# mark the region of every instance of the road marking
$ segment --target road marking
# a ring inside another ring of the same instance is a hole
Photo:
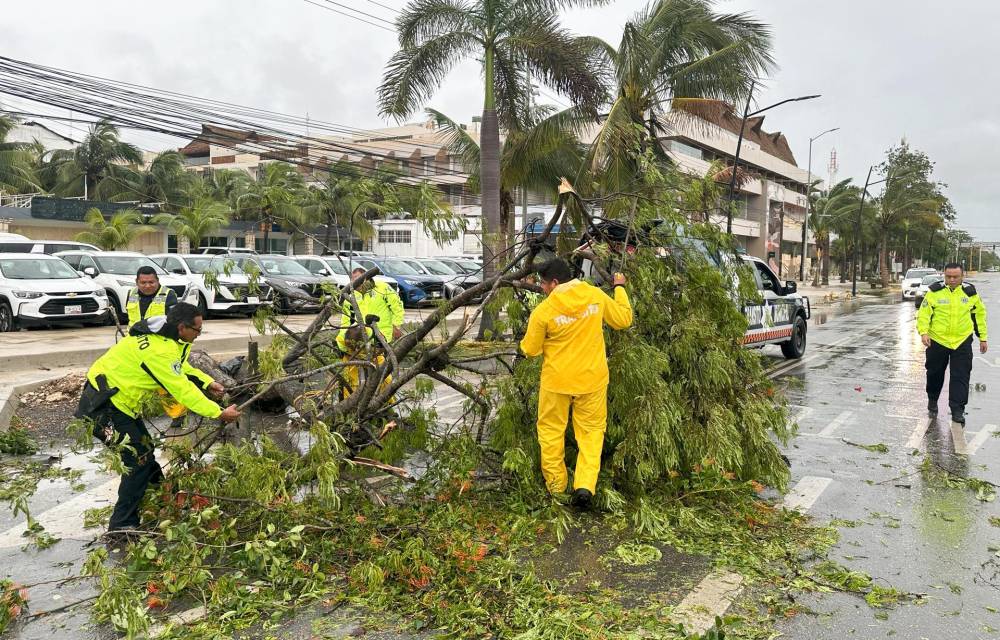
[[[968,455],[968,450],[963,427],[951,420],[950,428],[952,436],[955,453],[961,455]]]
[[[902,419],[909,420],[920,420],[922,416],[915,416],[896,414],[886,414],[886,418]]]
[[[832,483],[832,478],[813,476],[804,476],[785,497],[782,504],[784,508],[791,510],[797,509],[803,511],[808,511],[827,487]]]
[[[809,416],[813,413],[813,408],[805,406],[800,406],[793,416],[790,420],[790,423],[794,424],[798,424]]]
[[[921,418],[917,424],[906,443],[906,447],[909,449],[919,449],[931,421],[929,417]]]
[[[984,357],[980,355],[981,356],[976,356],[976,360],[981,361],[992,368],[1000,367],[1000,358],[994,358],[994,362],[991,362]]]
[[[736,573],[724,571],[715,571],[706,576],[677,606],[673,611],[672,618],[683,623],[686,631],[690,633],[703,633],[713,626],[715,618],[724,614],[739,595],[743,584],[743,577]],[[804,476],[786,497],[782,504],[783,508],[808,510],[832,480],[828,478]]]
[[[829,437],[838,429],[851,419],[853,415],[853,411],[845,411],[841,413],[822,430],[817,435],[821,437]]]
[[[997,425],[987,424],[977,433],[968,446],[968,455],[970,456],[974,455],[979,448],[998,429]]]
[[[868,350],[868,353],[875,357],[884,361],[890,361],[890,358],[882,354],[878,353],[873,350]]]
[[[119,477],[114,478],[63,503],[34,516],[35,520],[45,528],[46,532],[58,538],[71,537],[83,532],[82,514],[86,509],[107,504],[114,504],[119,483]],[[21,523],[0,534],[0,548],[11,548],[25,545],[28,541],[23,535],[27,528],[27,523]]]
[[[434,407],[438,412],[447,410],[455,407],[460,406],[469,398],[463,395],[458,399],[448,403],[441,405],[437,405]]]

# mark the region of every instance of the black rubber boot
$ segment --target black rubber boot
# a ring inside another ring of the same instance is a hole
[[[938,413],[938,404],[937,400],[929,400],[927,408],[930,417],[936,417]]]
[[[963,426],[966,424],[966,419],[964,414],[964,410],[960,409],[953,409],[951,417],[952,421]]]
[[[582,488],[578,488],[572,493],[571,504],[580,509],[587,509],[590,507],[593,495],[588,489]]]

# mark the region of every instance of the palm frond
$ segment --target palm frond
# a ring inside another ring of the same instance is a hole
[[[474,54],[477,41],[475,35],[467,32],[454,32],[434,38],[414,47],[403,48],[394,54],[388,63],[378,90],[378,102],[381,115],[402,119],[420,108],[440,85],[448,74],[461,60]]]

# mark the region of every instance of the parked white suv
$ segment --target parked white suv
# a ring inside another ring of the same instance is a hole
[[[129,290],[134,287],[137,270],[143,266],[153,267],[157,272],[161,285],[173,289],[179,302],[197,303],[197,297],[191,297],[193,293],[185,278],[174,275],[170,275],[148,257],[140,253],[117,251],[71,251],[56,254],[75,269],[93,278],[96,283],[106,289],[110,306],[117,311],[120,322],[127,322],[127,315],[125,307]]]
[[[0,332],[14,331],[23,326],[68,323],[103,324],[107,318],[108,300],[105,289],[89,278],[82,276],[60,258],[41,254],[19,253],[0,254]]]
[[[904,301],[915,298],[922,281],[926,276],[939,275],[938,270],[931,268],[911,268],[906,273],[901,283],[901,299]]]
[[[333,255],[324,256],[312,255],[298,255],[293,257],[297,262],[309,270],[312,274],[333,282],[343,289],[351,283],[350,273],[356,265],[352,265],[350,258]],[[374,279],[379,282],[383,282],[398,291],[398,284],[395,279],[378,274]]]
[[[252,293],[249,278],[240,268],[232,257],[206,254],[156,254],[149,257],[170,274],[185,278],[192,290],[192,298],[197,295],[197,305],[206,319],[215,314],[230,313],[253,314],[261,304],[269,304],[271,289],[262,281]],[[214,286],[206,282],[206,275],[210,275],[209,280],[215,279]]]

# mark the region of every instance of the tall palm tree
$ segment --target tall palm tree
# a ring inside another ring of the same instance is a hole
[[[41,190],[40,181],[35,171],[30,144],[11,142],[5,141],[10,132],[17,124],[15,119],[0,115],[0,193],[20,193],[33,192]]]
[[[500,180],[501,229],[510,236],[513,232],[515,199],[514,192],[517,188],[538,193],[554,192],[561,177],[578,173],[584,158],[584,148],[579,138],[580,129],[588,122],[575,107],[555,113],[549,107],[537,107],[527,116],[525,128],[510,129],[505,137],[500,155]],[[428,113],[434,120],[451,152],[460,157],[464,168],[470,175],[468,186],[475,188],[481,183],[481,151],[479,142],[458,123],[437,110],[427,109]]]
[[[614,91],[613,100],[591,147],[589,165],[592,175],[601,176],[604,190],[610,192],[625,190],[637,178],[640,149],[650,149],[658,154],[662,153],[655,140],[670,128],[665,114],[671,107],[699,114],[716,115],[729,108],[724,101],[737,102],[746,98],[753,81],[773,67],[769,27],[744,13],[730,14],[713,12],[714,0],[655,0],[627,22],[617,49],[599,38],[587,38],[588,43],[610,70],[607,81]]]
[[[137,237],[153,230],[151,226],[145,225],[141,213],[134,209],[127,209],[114,213],[108,221],[99,209],[92,208],[85,214],[85,222],[91,228],[76,235],[76,240],[95,245],[104,250],[112,251],[126,249]]]
[[[813,232],[819,256],[820,266],[814,273],[813,286],[819,286],[821,277],[823,286],[829,284],[829,277],[831,254],[831,235],[839,228],[846,228],[855,218],[860,202],[860,188],[851,184],[852,179],[846,179],[839,182],[826,192],[812,194],[812,200],[809,227]]]
[[[229,208],[225,203],[206,197],[200,197],[190,206],[182,208],[175,214],[164,212],[153,217],[152,222],[159,225],[165,225],[178,236],[178,253],[188,253],[191,249],[200,247],[202,238],[213,234],[229,223]]]
[[[145,170],[133,170],[125,168],[121,177],[105,178],[99,186],[99,192],[106,191],[100,195],[113,201],[120,200],[135,200],[145,203],[161,202],[165,211],[176,211],[191,204],[191,191],[197,179],[195,175],[185,170],[183,156],[175,150],[160,152]]]
[[[379,105],[382,114],[402,119],[419,109],[434,94],[450,71],[462,60],[471,59],[481,62],[484,87],[484,98],[480,136],[482,210],[485,223],[484,252],[486,275],[491,275],[495,269],[494,256],[498,253],[501,227],[500,132],[520,129],[527,111],[528,81],[533,77],[572,99],[574,103],[594,111],[604,100],[605,92],[580,41],[560,26],[557,11],[568,7],[605,4],[605,0],[412,0],[397,20],[400,48],[388,62],[379,91]]]
[[[275,162],[263,165],[258,180],[245,184],[242,192],[233,194],[234,212],[243,219],[255,220],[263,226],[265,251],[269,250],[270,231],[273,224],[284,224],[294,229],[303,223],[303,204],[308,196],[303,176],[289,163]]]
[[[106,118],[93,125],[81,144],[72,150],[59,150],[54,152],[50,162],[53,175],[53,190],[57,195],[73,197],[82,196],[92,199],[101,195],[112,196],[122,190],[120,183],[128,181],[124,165],[139,165],[143,159],[141,150],[136,146],[121,140],[118,129]],[[102,194],[98,194],[98,185],[109,177]]]

